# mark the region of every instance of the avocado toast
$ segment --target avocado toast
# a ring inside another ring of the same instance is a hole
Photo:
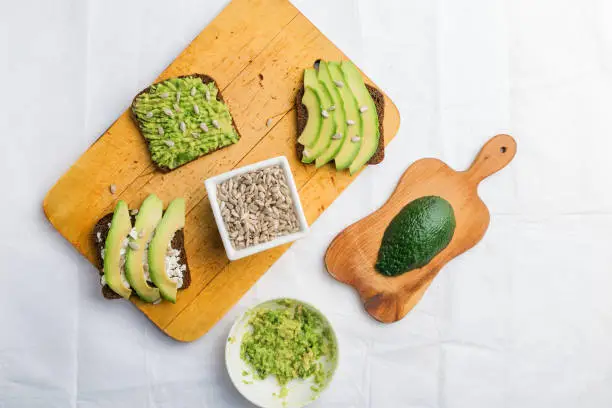
[[[148,146],[153,162],[160,171],[168,172],[210,153],[238,142],[240,137],[231,114],[213,78],[201,73],[167,79],[152,85],[140,92],[134,99],[131,106],[131,114]]]
[[[162,202],[152,194],[143,203],[139,211],[131,210],[128,214],[127,203],[119,201],[114,213],[110,213],[101,218],[94,227],[92,237],[96,251],[103,296],[108,299],[127,298],[134,294],[146,302],[156,303],[163,298],[172,302],[176,301],[176,289],[181,290],[189,287],[191,280],[190,271],[185,250],[184,225],[184,212],[168,211],[162,214]],[[160,288],[152,283],[160,280],[159,275],[153,276],[153,270],[166,273],[170,282]],[[168,209],[177,208],[184,210],[184,200],[176,199],[169,204]],[[156,264],[152,265],[149,259],[153,253],[161,260],[162,265]],[[158,232],[164,226],[165,242]],[[157,240],[158,244],[154,242],[156,234],[160,235]],[[108,250],[113,247],[114,254]],[[124,228],[117,229],[116,225]]]
[[[333,160],[337,170],[349,169],[350,173],[354,174],[366,164],[379,164],[384,158],[384,95],[376,88],[364,83],[360,72],[350,61],[333,62],[317,61],[315,69],[306,69],[304,73],[304,84],[297,94],[295,102],[297,122],[298,141],[296,148],[298,156],[305,163],[315,162],[317,168]]]

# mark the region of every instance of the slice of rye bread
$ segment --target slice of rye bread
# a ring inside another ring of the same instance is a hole
[[[103,274],[103,260],[101,254],[103,248],[109,231],[109,225],[112,221],[113,213],[109,213],[99,220],[94,227],[92,237],[96,251],[97,266],[101,277]],[[186,254],[183,229],[176,232],[171,242],[172,248],[180,250],[179,259],[180,265],[186,265],[186,269],[183,275],[183,286],[178,290],[182,290],[188,288],[191,282],[190,268],[189,267]],[[115,292],[107,285],[103,285],[101,291],[103,296],[107,299],[118,299],[122,297]],[[131,216],[132,226],[135,222],[135,216]],[[100,240],[97,239],[98,231],[100,234]],[[133,296],[138,296],[133,292],[132,292]]]
[[[384,129],[383,125],[384,117],[384,109],[385,103],[383,94],[376,88],[367,84],[366,86],[375,104],[379,123],[379,132],[380,136],[377,150],[367,163],[371,165],[376,165],[383,161],[384,157]],[[297,137],[301,134],[305,127],[308,119],[308,112],[306,107],[302,103],[302,98],[304,94],[304,86],[298,90],[295,101],[297,124]],[[302,157],[304,146],[298,143],[296,138],[296,150],[299,158]]]
[[[192,74],[168,78],[158,82],[162,82],[168,79],[193,77],[200,78],[205,85],[212,82],[217,86],[217,100],[225,104],[226,103],[218,86],[216,81],[210,75],[194,73]],[[154,83],[137,94],[132,101],[130,108],[131,117],[138,128],[150,151],[149,141],[144,136],[140,128],[140,124],[133,109],[137,97],[142,94],[149,91],[152,85],[157,84]],[[153,165],[161,172],[167,173],[194,161],[201,157],[205,156],[230,145],[219,147],[197,158],[178,166],[173,169],[164,166],[160,166],[156,163],[152,161]],[[238,136],[238,140],[242,137],[236,125],[232,114],[231,118],[232,120],[232,126]]]

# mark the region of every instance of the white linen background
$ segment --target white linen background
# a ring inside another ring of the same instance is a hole
[[[331,387],[313,407],[402,407],[423,408],[504,407],[609,408],[612,404],[612,240],[612,196],[609,179],[612,172],[612,3],[607,0],[296,0],[294,4],[391,96],[401,112],[401,127],[382,165],[367,169],[314,224],[310,236],[294,245],[208,334],[194,343],[182,344],[167,338],[127,302],[101,300],[96,272],[45,220],[40,205],[47,190],[129,104],[133,95],[152,81],[223,7],[227,0],[55,0],[2,0],[0,7],[0,122],[2,193],[0,228],[0,407],[250,407],[234,389],[225,371],[223,351],[226,334],[234,318],[248,307],[271,297],[292,296],[314,303],[330,318],[340,336],[340,366]],[[486,139],[500,132],[512,133],[518,141],[518,154],[510,166],[482,183],[479,192],[491,211],[491,225],[481,244],[445,266],[417,307],[403,321],[386,327],[365,315],[354,291],[328,277],[321,261],[328,243],[341,229],[382,205],[407,165],[424,156],[436,156],[458,169],[466,168]]]

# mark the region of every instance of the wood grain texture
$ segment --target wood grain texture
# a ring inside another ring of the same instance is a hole
[[[296,126],[294,99],[301,82],[303,69],[311,66],[316,59],[340,60],[348,58],[286,0],[233,0],[194,40],[160,76],[158,80],[193,73],[209,74],[215,78],[230,109],[242,138],[239,143],[203,157],[169,173],[164,174],[155,170],[143,139],[127,111],[90,147],[48,193],[43,204],[45,214],[58,231],[82,254],[95,264],[96,256],[90,237],[93,226],[104,215],[112,210],[119,199],[125,200],[131,208],[137,208],[148,194],[155,193],[166,203],[178,196],[184,197],[187,205],[185,240],[192,276],[191,287],[179,292],[177,303],[145,304],[132,296],[131,301],[162,330],[177,340],[192,341],[207,332],[267,270],[290,245],[284,246],[232,263],[227,259],[216,227],[203,183],[205,179],[241,166],[283,154],[288,158],[308,221],[312,223],[355,178],[345,173],[337,173],[331,165],[318,169],[301,163],[295,152]],[[394,104],[385,96],[385,134],[387,142],[395,136],[399,126],[399,114]],[[111,195],[108,188],[111,183],[117,185],[117,194]],[[97,271],[92,266],[91,279],[97,279]],[[268,118],[273,118],[272,126],[265,126]]]
[[[486,143],[468,170],[461,172],[455,171],[440,160],[428,158],[417,161],[409,167],[400,179],[395,191],[380,209],[347,228],[334,239],[326,252],[325,261],[328,272],[336,279],[353,287],[357,290],[368,313],[381,322],[390,323],[400,320],[415,306],[441,268],[452,259],[474,246],[484,236],[490,221],[489,211],[477,194],[477,186],[483,179],[505,167],[516,154],[516,142],[510,135],[497,135]],[[403,207],[417,198],[430,195],[439,196],[445,199],[452,205],[456,219],[455,233],[449,245],[425,266],[396,277],[387,277],[376,271],[374,267],[384,232],[391,221]]]

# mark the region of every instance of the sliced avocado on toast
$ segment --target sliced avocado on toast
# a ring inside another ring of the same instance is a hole
[[[103,267],[103,274],[106,284],[117,294],[124,298],[128,299],[131,294],[131,290],[125,280],[124,282],[123,269],[124,256],[128,240],[128,235],[132,229],[132,225],[126,202],[120,199],[115,208],[104,246]]]
[[[152,280],[159,290],[162,298],[175,304],[178,286],[176,281],[170,278],[166,272],[166,254],[175,234],[185,226],[185,201],[181,198],[177,198],[170,203],[156,229],[153,237],[149,245],[148,252],[149,273]]]
[[[320,105],[321,125],[319,134],[315,141],[311,144],[305,144],[302,157],[302,162],[307,163],[311,163],[325,151],[331,142],[332,138],[336,131],[336,122],[329,109],[333,105],[333,101],[329,91],[324,84],[317,79],[317,75],[315,69],[307,69],[304,73],[304,87],[313,89],[318,96],[320,101]]]
[[[163,207],[162,201],[156,196],[152,194],[147,197],[142,204],[136,217],[136,221],[134,227],[135,236],[131,237],[131,245],[129,245],[126,256],[125,273],[128,281],[141,300],[150,303],[158,302],[161,298],[159,288],[148,285],[147,278],[149,269],[147,251],[147,246],[153,235],[155,229],[162,217]]]
[[[361,145],[358,153],[349,166],[350,173],[353,174],[369,161],[371,157],[375,154],[379,144],[379,129],[378,116],[374,102],[368,90],[365,85],[361,74],[352,62],[343,60],[341,68],[348,85],[358,104],[362,120],[361,137]]]
[[[301,101],[308,111],[308,119],[304,128],[298,139],[298,142],[305,146],[310,146],[314,145],[320,133],[322,123],[321,108],[320,109],[321,104],[320,99],[316,91],[310,87],[306,87],[303,94]]]
[[[332,80],[327,63],[324,61],[320,61],[317,75],[319,80],[329,91],[333,104],[329,109],[334,117],[336,124],[336,131],[332,137],[330,144],[327,148],[315,161],[317,169],[335,158],[338,153],[347,134],[346,129],[347,127],[344,103],[339,91]]]

